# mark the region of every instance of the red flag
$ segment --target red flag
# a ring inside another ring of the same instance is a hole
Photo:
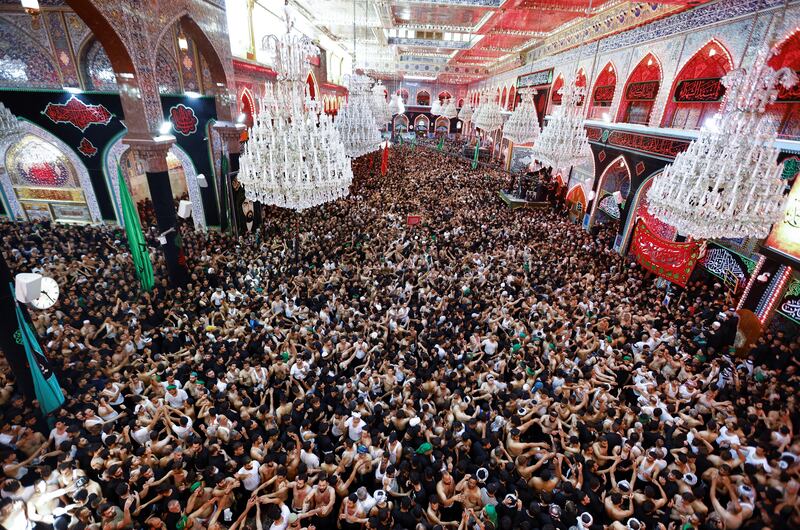
[[[382,176],[386,176],[388,172],[388,163],[389,157],[388,146],[384,146],[384,149],[382,155],[381,172]]]

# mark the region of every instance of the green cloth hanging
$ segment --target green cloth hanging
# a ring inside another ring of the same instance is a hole
[[[444,142],[445,137],[442,135],[439,141],[437,148],[437,150],[441,152],[443,150]]]
[[[473,170],[477,168],[478,164],[479,155],[480,143],[480,139],[478,138],[475,148],[474,153],[473,159],[471,167]]]
[[[31,372],[36,397],[42,411],[46,415],[60,407],[65,400],[59,384],[54,373],[48,370],[49,374],[45,377],[44,369],[40,360],[45,360],[44,355],[36,337],[25,319],[19,304],[14,301],[18,327],[18,331],[15,335],[15,340],[23,346]],[[12,291],[13,298],[13,286],[9,284]]]
[[[415,134],[412,138],[411,145],[411,149],[414,150],[417,144],[417,138]]]
[[[154,278],[152,265],[136,208],[122,173],[122,168],[117,162],[120,199],[128,244],[135,268],[138,277],[143,291],[151,291],[154,285]]]

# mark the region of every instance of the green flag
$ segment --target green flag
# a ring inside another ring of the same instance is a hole
[[[22,345],[26,353],[26,357],[30,368],[36,397],[42,411],[45,415],[55,410],[63,404],[64,397],[59,384],[55,375],[49,368],[37,338],[26,321],[18,303],[15,302],[15,306],[18,329],[14,337],[17,343]],[[9,285],[12,290],[13,298],[13,286]]]
[[[402,146],[404,142],[404,139],[402,133],[399,136],[399,145]]]
[[[417,144],[417,138],[416,134],[412,137],[411,148],[413,150],[414,150]]]
[[[473,170],[477,168],[478,164],[479,155],[480,143],[480,139],[478,139],[475,148],[474,155],[471,167]]]
[[[441,152],[443,149],[444,142],[445,138],[444,135],[442,135],[439,141],[437,148],[437,150]]]
[[[137,210],[124,179],[121,167],[118,162],[118,173],[120,200],[122,207],[122,213],[131,256],[143,291],[150,291],[154,285],[154,276],[147,245],[144,238]]]

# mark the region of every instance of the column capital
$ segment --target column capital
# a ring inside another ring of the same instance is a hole
[[[145,137],[127,136],[122,139],[122,142],[130,147],[136,157],[145,163],[146,171],[152,173],[164,172],[168,171],[168,167],[166,158],[169,151],[176,141],[175,137],[171,135],[165,135],[156,137]]]
[[[244,124],[225,121],[217,121],[212,127],[220,136],[223,143],[228,146],[228,151],[232,153],[239,153],[241,148],[240,143],[241,134],[246,130],[246,126]]]

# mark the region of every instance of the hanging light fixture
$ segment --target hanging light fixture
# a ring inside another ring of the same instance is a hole
[[[442,107],[440,116],[450,119],[457,117],[458,112],[452,98],[447,98],[444,105]]]
[[[371,79],[358,69],[355,74],[349,75],[348,86],[348,98],[347,102],[337,117],[335,125],[344,144],[347,155],[353,159],[375,151],[380,147],[381,137],[373,110],[373,100],[370,88],[371,84]]]
[[[22,131],[20,123],[14,114],[0,102],[0,141],[13,140],[20,136]]]
[[[781,180],[782,167],[777,164],[779,149],[775,147],[777,127],[766,112],[766,107],[777,100],[779,84],[788,90],[799,81],[795,72],[786,67],[775,72],[767,63],[774,51],[765,43],[760,46],[752,67],[747,71],[741,68],[730,72],[722,79],[726,94],[722,112],[701,130],[699,136],[656,178],[648,193],[649,212],[677,229],[680,234],[698,239],[757,237],[767,237],[771,227],[784,214],[786,181]]]
[[[298,210],[308,208],[346,196],[352,181],[352,169],[340,137],[330,118],[318,108],[318,103],[309,97],[305,77],[309,69],[308,57],[315,55],[318,51],[308,38],[291,34],[292,23],[287,8],[286,12],[287,32],[280,37],[270,36],[267,47],[273,58],[272,63],[278,75],[275,83],[267,84],[260,112],[256,117],[240,160],[239,181],[244,185],[246,198],[253,201]]]
[[[437,116],[441,115],[442,106],[438,97],[438,95],[432,102],[431,106],[430,111],[432,115]]]
[[[512,115],[503,127],[503,137],[515,143],[523,144],[533,142],[538,138],[540,134],[538,116],[533,96],[538,92],[534,89],[530,88],[524,88],[519,91],[521,95],[521,101],[514,111]]]
[[[490,98],[488,94],[484,93],[482,97],[481,105],[473,118],[475,126],[485,132],[493,132],[499,129],[503,124],[502,110],[499,105],[494,99]]]
[[[469,103],[465,102],[458,114],[458,118],[463,122],[466,123],[471,121],[473,117],[473,110]]]
[[[392,113],[386,100],[385,86],[384,86],[379,79],[372,89],[373,100],[373,113],[380,130],[391,121],[393,113]]]
[[[401,95],[394,94],[391,99],[389,106],[389,110],[393,116],[396,115],[404,114],[405,110],[405,106]]]
[[[541,162],[554,168],[567,168],[571,166],[576,166],[590,159],[592,155],[583,123],[582,108],[578,103],[583,101],[586,91],[585,87],[577,86],[577,73],[574,78],[560,89],[562,97],[562,103],[556,110],[542,131],[533,148],[532,156]]]

